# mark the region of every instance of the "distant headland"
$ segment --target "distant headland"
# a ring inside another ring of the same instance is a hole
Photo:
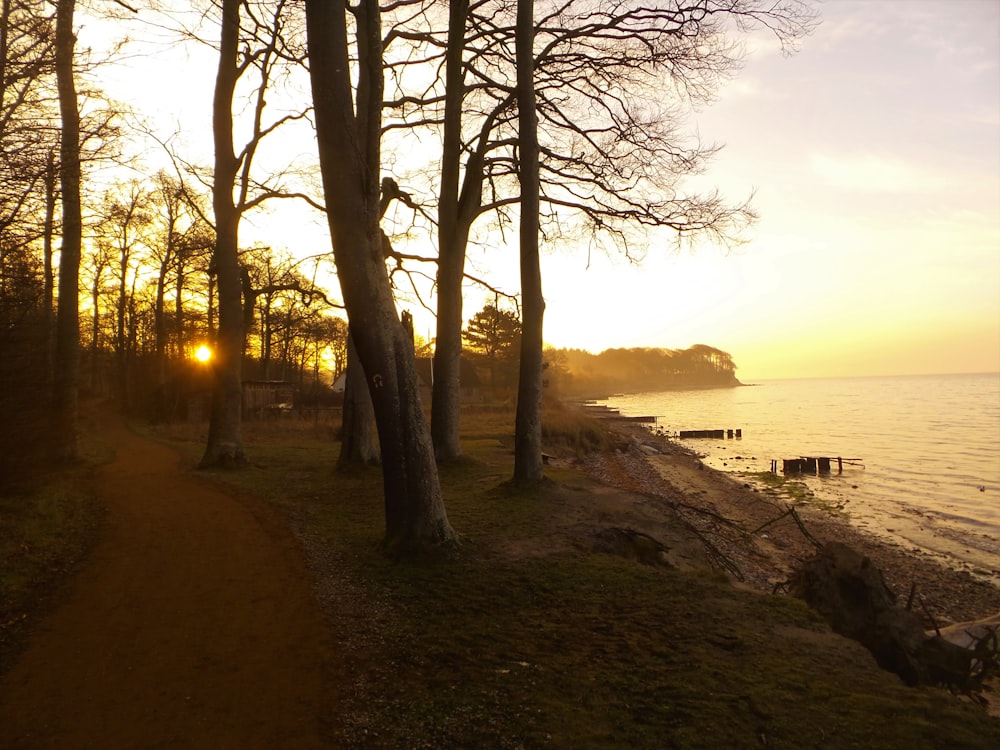
[[[730,354],[710,346],[698,344],[685,349],[646,348],[618,348],[608,349],[596,354],[581,349],[551,349],[547,351],[548,372],[546,377],[562,396],[588,396],[670,390],[685,390],[726,388],[744,385],[736,378],[736,367]]]

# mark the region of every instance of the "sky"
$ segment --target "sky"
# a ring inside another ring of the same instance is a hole
[[[749,37],[744,68],[720,89],[715,102],[690,113],[687,126],[705,141],[725,146],[695,187],[716,187],[735,203],[755,192],[753,206],[760,216],[739,247],[727,249],[707,245],[651,247],[640,264],[555,243],[542,249],[546,343],[591,350],[635,346],[682,348],[701,342],[730,352],[744,383],[773,378],[1000,371],[1000,3],[995,0],[831,0],[818,4],[822,22],[791,57],[783,55],[776,40],[760,34]],[[209,133],[212,71],[204,57],[171,60],[171,77],[153,79],[163,60],[122,66],[119,97],[149,98],[141,107],[160,123],[183,123],[185,131]],[[244,243],[256,239],[304,256],[328,248],[320,219],[284,214],[253,220],[241,231]],[[473,268],[513,292],[517,287],[516,251],[471,257]],[[486,291],[471,289],[465,298],[467,319],[492,297]],[[415,312],[417,333],[433,334],[433,318],[410,302],[402,304]],[[186,66],[202,69],[199,76],[178,74]]]
[[[588,270],[581,258],[547,257],[546,290],[546,341],[594,350],[612,346],[685,346],[702,342],[730,352],[745,383],[764,378],[1000,371],[1000,3],[990,0],[865,0],[860,3],[832,0],[821,5],[822,23],[791,57],[782,56],[776,42],[755,41],[738,76],[724,86],[714,104],[692,115],[703,140],[725,144],[705,176],[727,196],[740,199],[756,189],[754,206],[761,217],[743,245],[727,253],[713,247],[649,252],[640,266],[595,256]]]

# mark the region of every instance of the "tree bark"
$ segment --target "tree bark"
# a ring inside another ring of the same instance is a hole
[[[43,269],[44,279],[43,296],[45,329],[48,388],[51,387],[54,370],[55,346],[55,308],[53,248],[53,239],[55,231],[55,214],[57,195],[56,185],[57,175],[54,150],[49,149],[47,156],[45,179],[45,211],[43,227]]]
[[[431,426],[435,454],[439,461],[450,461],[460,457],[460,373],[462,314],[463,302],[462,289],[469,225],[461,220],[459,195],[462,109],[464,93],[463,61],[465,42],[465,26],[469,0],[449,0],[448,50],[446,56],[446,79],[440,195],[438,209],[439,224],[438,233],[439,246],[437,280],[438,291],[437,330],[433,363]]]
[[[56,8],[56,72],[61,121],[60,174],[62,209],[62,241],[59,269],[53,389],[53,449],[58,458],[72,460],[78,456],[78,388],[80,360],[79,341],[79,269],[81,258],[82,234],[80,141],[80,119],[74,75],[74,51],[76,38],[73,31],[75,0],[58,0]]]
[[[539,180],[537,122],[534,88],[533,21],[533,0],[518,0],[515,39],[517,66],[517,80],[519,164],[518,173],[521,191],[520,210],[520,264],[523,317],[515,433],[515,455],[514,480],[516,484],[534,484],[543,480],[543,465],[541,443],[541,421],[543,350],[543,316],[544,312],[538,244],[539,224]]]
[[[334,254],[350,324],[372,398],[381,449],[386,521],[386,544],[391,549],[455,540],[444,506],[429,431],[422,411],[412,345],[397,315],[383,255],[379,215],[379,139],[382,93],[379,7],[375,0],[363,0],[357,15],[360,65],[357,100],[359,113],[355,119],[351,87],[345,5],[324,0],[306,0],[307,33],[319,155]]]
[[[238,75],[237,64],[240,0],[222,0],[222,26],[219,62],[213,104],[213,131],[215,151],[215,169],[213,189],[213,203],[216,225],[216,239],[213,262],[218,284],[218,327],[212,361],[213,385],[209,431],[206,448],[200,463],[201,467],[244,463],[246,459],[242,438],[242,364],[244,337],[243,328],[242,286],[238,258],[238,234],[239,214],[232,197],[239,163],[234,153],[232,105]]]
[[[379,462],[379,451],[374,411],[364,371],[351,335],[348,333],[347,360],[341,434],[341,448],[338,460],[338,469],[353,465],[371,465]]]

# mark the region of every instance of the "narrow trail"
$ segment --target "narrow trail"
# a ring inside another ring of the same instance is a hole
[[[101,540],[70,586],[64,601],[41,622],[20,659],[0,680],[0,748],[220,748],[323,748],[324,720],[332,689],[328,679],[332,649],[330,633],[313,601],[308,574],[294,538],[281,523],[200,482],[180,467],[180,459],[170,448],[130,433],[116,416],[102,415],[102,429],[117,458],[96,472],[96,492],[107,507],[107,523]]]

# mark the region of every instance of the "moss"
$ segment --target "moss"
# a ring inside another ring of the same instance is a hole
[[[842,507],[827,501],[813,493],[805,482],[795,479],[791,479],[766,471],[760,472],[742,472],[738,475],[751,479],[773,491],[786,497],[794,504],[808,503],[812,506],[837,516],[846,516],[847,514]]]

